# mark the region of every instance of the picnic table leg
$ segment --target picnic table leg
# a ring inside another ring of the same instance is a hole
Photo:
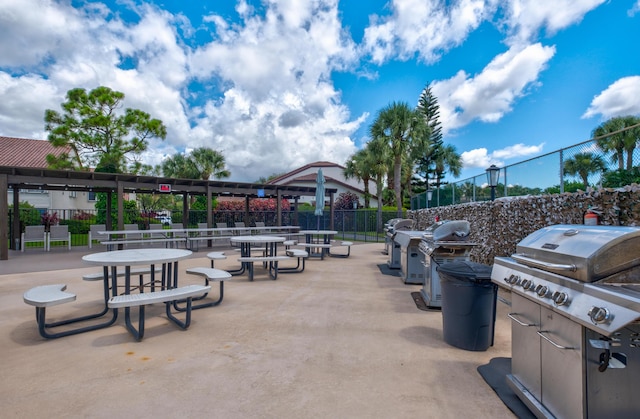
[[[97,313],[54,322],[46,323],[46,312],[45,307],[36,307],[36,319],[40,335],[50,339],[68,336],[104,328],[112,325],[116,322],[118,315],[117,309],[114,309],[111,318],[105,322],[88,326],[56,333],[50,333],[45,329],[66,325],[77,323],[102,317],[109,311],[108,305],[109,295],[108,267],[104,267],[103,293],[105,306],[103,310]]]
[[[252,281],[253,281],[254,271],[254,266],[253,262],[246,262],[248,265],[248,272],[249,280]]]
[[[235,276],[240,275],[241,275],[250,267],[248,262],[241,262],[241,265],[239,269],[233,270],[227,270],[230,274]],[[250,248],[248,243],[241,243],[240,248],[241,252],[240,252],[242,257],[249,256],[250,256]]]
[[[269,273],[270,277],[274,280],[276,280],[278,275],[278,261],[272,261],[273,265],[271,265],[269,269]]]

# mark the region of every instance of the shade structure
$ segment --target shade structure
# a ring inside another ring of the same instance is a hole
[[[317,228],[320,229],[320,218],[323,214],[324,205],[325,187],[325,180],[322,171],[322,169],[318,169],[316,180],[316,197],[315,195],[316,202],[316,206],[314,214],[317,216],[317,224],[318,224]]]

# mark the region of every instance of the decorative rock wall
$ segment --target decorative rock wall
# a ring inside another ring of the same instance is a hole
[[[515,252],[517,243],[529,234],[543,227],[558,224],[583,224],[585,212],[590,209],[599,215],[599,223],[603,225],[615,225],[640,226],[640,185],[633,184],[624,188],[589,190],[582,192],[547,195],[500,198],[494,201],[472,203],[410,211],[408,217],[416,220],[416,230],[422,230],[434,223],[436,215],[441,220],[468,220],[471,225],[470,241],[479,244],[471,251],[471,259],[477,262],[492,265],[494,256],[509,256]]]

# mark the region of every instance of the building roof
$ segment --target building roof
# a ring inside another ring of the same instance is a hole
[[[267,184],[290,185],[300,183],[307,183],[314,186],[316,182],[316,173],[301,174],[309,169],[324,168],[338,168],[342,171],[345,169],[344,166],[331,162],[325,161],[318,161],[306,165],[284,174],[276,178],[270,180]],[[364,193],[360,182],[356,185],[348,183],[342,180],[332,177],[325,172],[324,174],[325,180],[325,184],[330,184],[339,185],[348,190],[356,191],[360,193]],[[373,197],[376,198],[375,194]]]
[[[324,161],[320,161],[312,163],[300,167],[290,172],[284,174],[267,182],[269,184],[276,184],[286,178],[292,178],[286,183],[290,183],[293,181],[305,181],[312,180],[314,183],[316,180],[314,174],[312,179],[308,179],[307,180],[308,176],[295,177],[296,174],[303,172],[311,168],[336,167],[344,169],[344,167],[338,164],[330,162]]]
[[[49,141],[8,137],[0,136],[0,166],[26,167],[43,168],[48,167],[46,160],[46,155],[51,154],[58,156],[68,150],[66,147],[54,147]]]

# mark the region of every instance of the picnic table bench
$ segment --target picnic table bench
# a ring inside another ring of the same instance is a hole
[[[238,261],[247,266],[249,278],[250,281],[253,281],[254,273],[254,262],[264,263],[263,264],[268,270],[270,276],[273,280],[277,280],[278,270],[278,262],[288,260],[292,258],[289,256],[247,256],[243,257],[239,257]]]
[[[27,304],[36,307],[36,320],[39,332],[42,337],[50,339],[73,335],[110,326],[116,321],[117,317],[114,312],[113,317],[106,322],[60,332],[56,333],[49,333],[48,329],[59,326],[67,325],[100,317],[107,313],[107,306],[101,313],[87,315],[70,319],[47,323],[46,320],[46,308],[75,301],[77,295],[65,291],[67,287],[66,284],[54,284],[37,286],[30,289],[23,294],[23,301]],[[108,295],[108,290],[105,285],[105,295]]]
[[[139,289],[143,290],[145,285],[144,282],[144,275],[151,274],[151,267],[141,267],[139,268],[131,268],[130,273],[131,276],[139,276]],[[83,275],[82,279],[86,281],[97,281],[105,279],[104,272],[94,272]],[[125,270],[119,270],[116,275],[120,278],[125,277],[126,273]],[[154,270],[154,274],[162,274],[162,269],[160,266],[156,266]],[[151,285],[151,290],[153,291],[155,287],[155,282],[150,282],[147,284]]]
[[[176,243],[184,242],[186,247],[186,237],[169,237],[167,238],[160,238],[138,239],[121,239],[101,241],[101,244],[106,245],[108,250],[112,250],[114,245],[139,244],[166,243],[166,245]]]
[[[300,273],[304,271],[305,267],[305,260],[309,257],[309,253],[307,251],[300,249],[295,249],[291,248],[285,250],[286,255],[292,258],[297,258],[297,265],[294,267],[280,267],[279,270],[280,273]]]
[[[199,297],[209,292],[212,287],[201,285],[189,285],[179,287],[146,293],[130,294],[124,294],[111,297],[107,303],[110,308],[125,308],[125,324],[130,333],[139,341],[143,338],[144,334],[145,318],[145,306],[154,303],[164,303],[167,317],[182,329],[188,329],[191,320],[192,302],[193,297]],[[186,316],[184,321],[175,317],[171,311],[171,307],[177,300],[186,300]],[[130,314],[131,307],[139,307],[138,325],[137,330],[131,321]]]
[[[297,246],[304,247],[308,249],[310,253],[312,249],[320,249],[320,252],[312,254],[319,257],[324,260],[324,255],[326,254],[332,257],[345,258],[350,257],[350,248],[353,244],[353,242],[347,241],[343,241],[339,244],[327,243],[297,243]],[[347,247],[347,253],[335,253],[330,250],[338,247]]]
[[[229,272],[219,269],[204,267],[196,267],[192,268],[188,268],[185,273],[189,274],[204,277],[207,286],[212,282],[219,282],[219,298],[218,300],[206,303],[201,303],[197,305],[192,305],[192,310],[219,305],[222,301],[224,296],[224,281],[232,279],[232,275]],[[205,298],[207,294],[202,295],[204,296],[193,298],[193,301],[199,300]],[[178,311],[182,311],[184,309],[174,304],[174,308]]]

